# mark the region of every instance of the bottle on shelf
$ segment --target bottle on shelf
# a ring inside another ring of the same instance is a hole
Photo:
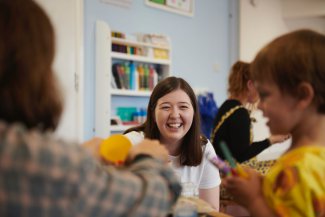
[[[113,64],[112,68],[112,72],[114,83],[115,88],[120,89],[132,90],[137,91],[152,91],[155,86],[158,82],[159,78],[157,70],[153,64],[143,64],[141,63],[137,64],[132,61],[126,61],[122,62],[118,62]]]
[[[124,76],[124,81],[126,89],[131,89],[130,86],[130,73],[131,75],[130,70],[129,63],[127,60],[122,67],[124,67],[124,73],[125,71]]]
[[[149,90],[148,86],[149,88],[149,69],[147,64],[144,64],[144,90]]]
[[[136,67],[133,61],[131,61],[129,65],[130,69],[130,89],[133,90],[137,90],[137,79],[138,73],[137,75]]]
[[[137,68],[139,75],[138,82],[139,80],[139,90],[144,90],[144,78],[145,80],[144,75],[145,77],[144,73],[144,69],[142,64],[139,64]]]
[[[152,91],[154,87],[155,87],[158,82],[158,76],[156,71],[153,65],[150,65],[149,68],[149,90]]]

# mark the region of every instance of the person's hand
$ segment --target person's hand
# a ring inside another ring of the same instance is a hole
[[[290,138],[290,134],[286,135],[282,135],[278,134],[280,135],[271,135],[269,138],[271,144],[280,143],[285,141]]]
[[[141,154],[145,154],[149,155],[154,158],[161,160],[164,162],[168,162],[168,152],[166,148],[157,140],[154,140],[144,139],[142,142],[134,146],[130,149],[128,157],[128,161],[131,161],[136,155]]]
[[[98,159],[100,159],[99,150],[100,145],[103,141],[104,140],[98,137],[95,137],[83,143],[81,146],[87,150],[91,155]]]
[[[243,168],[248,175],[250,177],[246,178],[243,178],[239,176],[228,176],[222,179],[222,185],[226,188],[229,193],[233,195],[236,202],[246,207],[247,208],[249,207],[258,200],[262,198],[263,198],[261,186],[262,178],[260,174],[256,171],[247,167],[243,167]]]

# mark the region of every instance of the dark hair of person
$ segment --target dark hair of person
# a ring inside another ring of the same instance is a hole
[[[160,136],[160,132],[156,124],[154,116],[155,116],[155,109],[157,105],[158,100],[165,95],[170,93],[179,89],[183,90],[189,97],[191,101],[194,111],[194,115],[192,124],[189,130],[185,136],[181,145],[180,162],[181,165],[196,166],[200,164],[202,160],[203,155],[202,146],[207,143],[207,139],[201,135],[200,130],[200,118],[199,113],[198,106],[195,94],[193,90],[190,86],[184,79],[176,77],[168,77],[158,83],[154,89],[150,97],[149,102],[147,109],[147,118],[144,124],[143,124],[138,127],[131,128],[123,133],[127,133],[133,131],[143,131],[146,138],[155,139],[159,140]]]
[[[249,68],[249,63],[248,63],[241,61],[237,61],[237,62],[233,64],[232,68],[231,68],[228,80],[228,93],[232,96],[239,96],[248,92],[247,82],[252,79],[251,78],[251,74]]]
[[[54,74],[52,70],[52,65],[55,51],[54,30],[48,17],[44,11],[32,0],[0,0],[0,99],[1,103],[0,110],[0,119],[9,123],[19,122],[23,124],[28,128],[39,128],[42,130],[54,130],[57,126],[62,110],[62,100],[59,94]]]
[[[298,30],[279,37],[275,39],[271,42],[258,53],[251,65],[251,69],[254,80],[261,82],[273,81],[283,93],[289,94],[295,97],[299,97],[298,90],[299,84],[306,82],[310,83],[314,90],[314,97],[313,102],[320,113],[325,113],[325,36],[312,30]]]

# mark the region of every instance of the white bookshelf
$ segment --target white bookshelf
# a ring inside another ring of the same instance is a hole
[[[139,97],[141,98],[145,97],[149,98],[151,93],[150,91],[121,89],[116,89],[112,88],[111,83],[113,78],[112,69],[112,65],[116,60],[121,61],[131,61],[142,64],[150,64],[159,65],[161,68],[160,76],[163,78],[170,76],[171,60],[171,50],[170,46],[147,43],[111,37],[111,30],[108,24],[103,21],[97,21],[96,24],[96,77],[95,120],[95,135],[104,138],[115,133],[120,133],[133,126],[130,125],[111,125],[111,118],[117,114],[112,114],[112,106],[117,106],[114,98],[118,97],[122,98],[125,97],[130,105],[131,106],[135,106]],[[149,55],[145,56],[115,52],[112,51],[112,43],[117,44],[133,46],[152,49],[156,48],[166,50],[169,52],[168,59],[159,59]],[[132,100],[129,100],[131,96]]]

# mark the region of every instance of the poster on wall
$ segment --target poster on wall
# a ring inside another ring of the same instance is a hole
[[[196,0],[145,0],[145,3],[149,6],[160,9],[175,13],[187,16],[193,16],[194,14],[194,1]]]

